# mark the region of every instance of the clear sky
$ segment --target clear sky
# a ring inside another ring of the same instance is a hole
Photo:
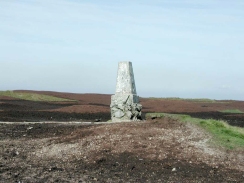
[[[9,90],[20,89],[61,91],[79,93],[104,93],[111,94],[115,92],[118,61],[129,61],[133,63],[137,92],[140,97],[171,97],[194,98],[229,99],[244,100],[244,0],[238,0],[116,0],[0,0],[0,90]]]

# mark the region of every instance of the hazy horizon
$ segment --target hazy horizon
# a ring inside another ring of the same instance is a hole
[[[51,1],[43,0],[1,0],[0,5],[0,90],[16,90],[20,89],[80,93],[92,93],[111,94],[115,93],[118,62],[123,61],[131,61],[133,65],[137,94],[142,97],[158,97],[203,98],[229,100],[244,100],[244,88],[240,85],[244,78],[244,53],[244,1],[239,0],[233,1],[221,0],[153,0],[149,1],[143,0],[120,1],[120,2],[109,0],[100,1],[96,0],[55,0]]]

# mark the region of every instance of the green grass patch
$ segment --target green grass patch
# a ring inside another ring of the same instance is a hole
[[[0,96],[6,96],[15,98],[24,100],[37,101],[55,102],[62,102],[75,101],[73,100],[62,98],[60,98],[52,96],[39,94],[33,93],[25,93],[10,91],[0,91]]]
[[[206,119],[193,118],[187,115],[170,114],[162,113],[147,113],[146,115],[147,119],[149,117],[167,117],[177,119],[183,122],[189,122],[193,124],[197,125],[203,128],[211,134],[212,134],[213,138],[213,143],[227,148],[230,149],[240,148],[244,148],[244,128],[231,126],[225,122],[223,121],[215,120],[211,119],[205,120]]]
[[[239,114],[244,113],[238,109],[226,109],[228,110],[223,110],[219,112],[226,113],[230,113]]]

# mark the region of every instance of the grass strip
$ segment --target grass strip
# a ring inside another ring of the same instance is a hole
[[[227,123],[223,121],[219,120],[208,119],[192,118],[191,116],[187,115],[172,114],[160,113],[147,113],[146,116],[148,118],[161,118],[165,117],[177,119],[180,121],[184,122],[188,122],[197,125],[201,127],[211,134],[212,134],[214,142],[214,144],[216,144],[229,149],[234,149],[239,148],[243,149],[244,147],[244,128],[231,126]]]
[[[242,114],[243,112],[238,109],[226,109],[228,110],[223,110],[219,112],[225,113],[229,113],[238,114]]]
[[[67,102],[76,101],[74,100],[67,99],[63,98],[60,98],[48,95],[39,94],[33,93],[25,93],[9,91],[0,91],[0,96],[6,96],[15,98],[24,100],[35,101],[52,102]]]

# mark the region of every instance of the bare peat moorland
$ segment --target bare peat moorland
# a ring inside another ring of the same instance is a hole
[[[9,91],[0,93],[0,182],[114,182],[244,182],[244,112],[244,101],[221,101],[205,99],[153,98],[141,98],[139,102],[143,105],[144,121],[128,123],[115,123],[107,122],[110,118],[110,95],[98,94],[79,94],[36,91]],[[227,122],[223,124],[220,120]]]

